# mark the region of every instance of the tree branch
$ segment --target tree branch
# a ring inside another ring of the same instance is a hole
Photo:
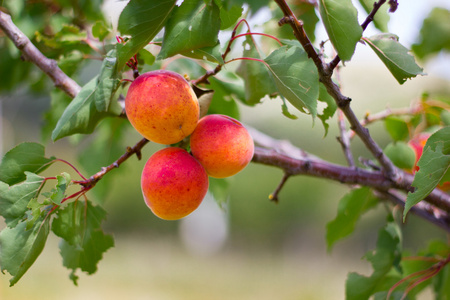
[[[141,157],[141,151],[144,146],[150,141],[143,137],[137,144],[132,147],[127,147],[126,152],[118,159],[110,165],[106,167],[104,167],[98,172],[86,180],[80,181],[75,182],[87,188],[91,188],[109,172],[116,168],[118,168],[122,163],[135,154],[140,161]]]
[[[351,99],[342,94],[338,85],[331,78],[333,70],[327,66],[317,54],[301,24],[296,18],[292,11],[287,4],[285,0],[274,0],[283,12],[285,16],[281,24],[289,23],[294,30],[294,34],[299,41],[303,46],[305,50],[313,60],[318,70],[320,83],[321,81],[326,88],[330,96],[332,96],[335,101],[346,117],[350,124],[351,128],[360,138],[364,144],[381,165],[387,177],[393,181],[399,180],[399,171],[383,152],[381,148],[372,138],[369,133],[368,129],[362,126],[349,104],[350,104]]]
[[[81,88],[74,80],[69,77],[58,67],[57,62],[44,56],[23,33],[12,21],[10,15],[0,11],[0,28],[6,35],[22,53],[24,59],[33,63],[49,76],[54,83],[56,87],[62,90],[73,98],[77,95]]]
[[[405,172],[401,171],[401,180],[395,183],[385,176],[383,172],[375,170],[368,170],[357,168],[338,165],[325,161],[298,148],[286,141],[280,141],[262,133],[251,127],[247,127],[257,145],[253,159],[253,163],[258,163],[276,167],[281,169],[290,176],[300,175],[304,175],[336,181],[344,184],[353,185],[369,186],[384,195],[389,195],[394,194],[398,196],[400,191],[406,193],[413,190],[411,186],[414,176]],[[441,227],[446,224],[450,231],[450,221],[449,217],[450,209],[450,195],[436,188],[432,193],[415,207],[415,213],[422,217],[430,218],[430,211],[440,216],[433,223],[439,222]]]
[[[450,232],[450,216],[448,213],[436,208],[425,202],[420,202],[412,207],[410,211],[411,212],[416,215],[443,229],[448,232]],[[397,191],[391,191],[385,192],[378,191],[375,193],[380,195],[379,196],[388,200],[395,204],[400,205],[403,209],[405,205],[405,197]]]

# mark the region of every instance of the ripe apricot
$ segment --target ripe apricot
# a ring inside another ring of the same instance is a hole
[[[185,217],[196,209],[201,203],[207,192],[209,183],[207,174],[202,165],[191,155],[186,150],[176,147],[168,147],[154,153],[149,159],[144,167],[141,178],[141,186],[144,198],[147,205],[155,215],[162,219],[169,220],[176,220]]]
[[[193,156],[203,165],[209,176],[217,178],[223,178],[231,176],[239,172],[246,167],[253,157],[254,151],[254,145],[253,140],[245,127],[238,121],[228,116],[216,114],[208,115],[200,119],[196,128],[190,138],[191,151]]]
[[[408,140],[408,145],[413,149],[416,155],[416,158],[413,170],[414,172],[419,170],[419,166],[418,168],[417,163],[418,162],[423,152],[423,149],[428,139],[431,135],[430,133],[420,133],[415,136],[409,141]]]
[[[165,144],[173,144],[179,142],[192,133],[199,119],[199,105],[197,97],[187,81],[180,75],[174,72],[165,70],[158,70],[145,73],[136,78],[129,87],[125,101],[125,108],[128,119],[136,130],[147,139],[156,143]]]

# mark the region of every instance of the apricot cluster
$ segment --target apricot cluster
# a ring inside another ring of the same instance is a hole
[[[158,70],[145,73],[136,78],[130,86],[125,101],[125,108],[129,121],[137,131],[147,139],[156,143],[168,145],[178,143],[189,137],[190,141],[191,153],[181,147],[171,146],[158,151],[149,158],[144,167],[141,178],[141,187],[146,204],[157,217],[167,220],[174,220],[182,218],[194,211],[201,203],[207,192],[209,184],[209,176],[217,178],[225,178],[236,174],[246,167],[253,157],[254,149],[253,141],[247,130],[239,121],[224,115],[207,115],[199,120],[200,111],[198,99],[188,82],[179,74],[165,70]]]

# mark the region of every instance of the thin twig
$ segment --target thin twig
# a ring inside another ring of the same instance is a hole
[[[355,167],[355,163],[353,155],[350,146],[350,139],[345,127],[345,122],[344,115],[341,110],[337,110],[338,116],[338,125],[339,127],[340,135],[337,139],[341,145],[343,151],[348,164],[351,167]]]
[[[278,196],[280,192],[284,186],[288,179],[291,175],[285,172],[279,184],[276,189],[273,193],[269,195],[269,199],[274,202],[277,203],[279,202],[279,198]]]
[[[150,141],[144,138],[137,143],[132,147],[127,147],[126,152],[118,159],[107,167],[103,167],[100,171],[90,177],[89,179],[81,181],[75,181],[73,182],[83,186],[87,188],[93,186],[100,180],[108,173],[112,170],[119,167],[122,163],[135,154],[141,160],[141,151],[144,146]]]
[[[414,115],[420,112],[421,110],[421,105],[419,104],[420,105],[415,105],[410,107],[400,108],[396,108],[394,109],[388,108],[384,110],[374,114],[371,114],[367,113],[362,120],[358,121],[360,122],[362,126],[366,126],[370,124],[378,121],[383,120],[391,116],[401,116]],[[346,133],[348,134],[350,139],[354,138],[355,132],[350,130]]]

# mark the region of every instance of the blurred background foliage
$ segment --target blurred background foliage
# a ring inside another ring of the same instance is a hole
[[[48,244],[42,255],[17,287],[7,288],[7,277],[0,278],[0,299],[79,299],[82,295],[98,299],[241,299],[342,299],[346,273],[351,270],[368,271],[365,263],[359,264],[358,259],[375,244],[378,229],[385,223],[385,213],[382,205],[365,215],[354,235],[337,245],[331,254],[325,251],[325,225],[335,217],[338,200],[348,191],[348,187],[331,181],[300,176],[290,178],[280,194],[280,203],[276,204],[267,199],[282,178],[282,172],[275,168],[252,164],[241,173],[223,182],[228,188],[227,201],[220,209],[211,198],[206,199],[199,210],[181,221],[169,222],[158,219],[145,206],[140,189],[140,172],[148,156],[161,147],[150,143],[143,151],[141,162],[134,157],[100,181],[88,197],[103,204],[109,215],[104,229],[116,236],[116,247],[107,252],[97,274],[88,278],[82,275],[79,289],[72,286],[56,252],[58,247]],[[46,144],[46,153],[71,162],[88,177],[118,158],[128,146],[133,145],[141,138],[124,119],[104,119],[91,137],[77,136],[51,143],[49,137],[57,118],[70,100],[61,91],[56,91],[43,73],[31,64],[21,60],[19,51],[0,32],[0,150],[2,154],[21,141],[34,141]],[[411,101],[419,99],[424,91],[430,94],[450,98],[449,70],[450,32],[450,7],[441,0],[442,8],[427,7],[429,14],[411,46],[428,75],[411,80],[400,86],[363,46],[358,46],[355,57],[339,73],[344,93],[353,99],[352,105],[359,117],[391,107],[407,107]],[[109,25],[110,18],[117,12],[108,9],[112,2],[103,5],[110,17],[104,17],[101,10],[103,0],[87,1],[44,0],[40,1],[2,1],[0,8],[11,14],[15,23],[47,56],[58,60],[61,67],[82,86],[99,72],[101,63],[86,42],[88,38],[85,29],[95,25],[98,31],[114,36],[114,28]],[[313,124],[307,115],[294,120],[283,117],[278,100],[267,99],[252,108],[233,98],[216,105],[226,105],[231,114],[238,114],[242,121],[278,139],[286,139],[305,150],[333,162],[346,164],[336,137],[339,133],[332,119],[328,135],[324,138],[324,128],[318,123]],[[443,231],[411,215],[404,227],[404,246],[413,250],[426,246],[423,241],[432,237],[446,238]],[[234,4],[247,3],[254,31],[274,28],[272,34],[281,38],[291,33],[284,26],[281,31],[273,23],[261,24],[261,13],[270,14],[269,1],[248,1],[232,0]],[[198,78],[204,69],[190,60],[179,58],[144,66],[144,70],[164,67]],[[305,23],[314,25],[306,29],[318,41],[324,28],[316,28],[317,14],[301,1],[296,9],[305,12]],[[371,134],[383,147],[391,141],[381,122],[370,126]],[[355,157],[370,157],[356,138],[352,145]],[[447,66],[447,73],[433,72],[437,61]],[[45,172],[68,171],[64,166],[55,165]],[[400,2],[399,12],[390,19],[400,18],[402,7],[410,4]],[[142,52],[139,58],[146,61],[153,59]],[[274,16],[281,17],[280,12],[273,10]],[[421,26],[420,19],[414,26]]]

